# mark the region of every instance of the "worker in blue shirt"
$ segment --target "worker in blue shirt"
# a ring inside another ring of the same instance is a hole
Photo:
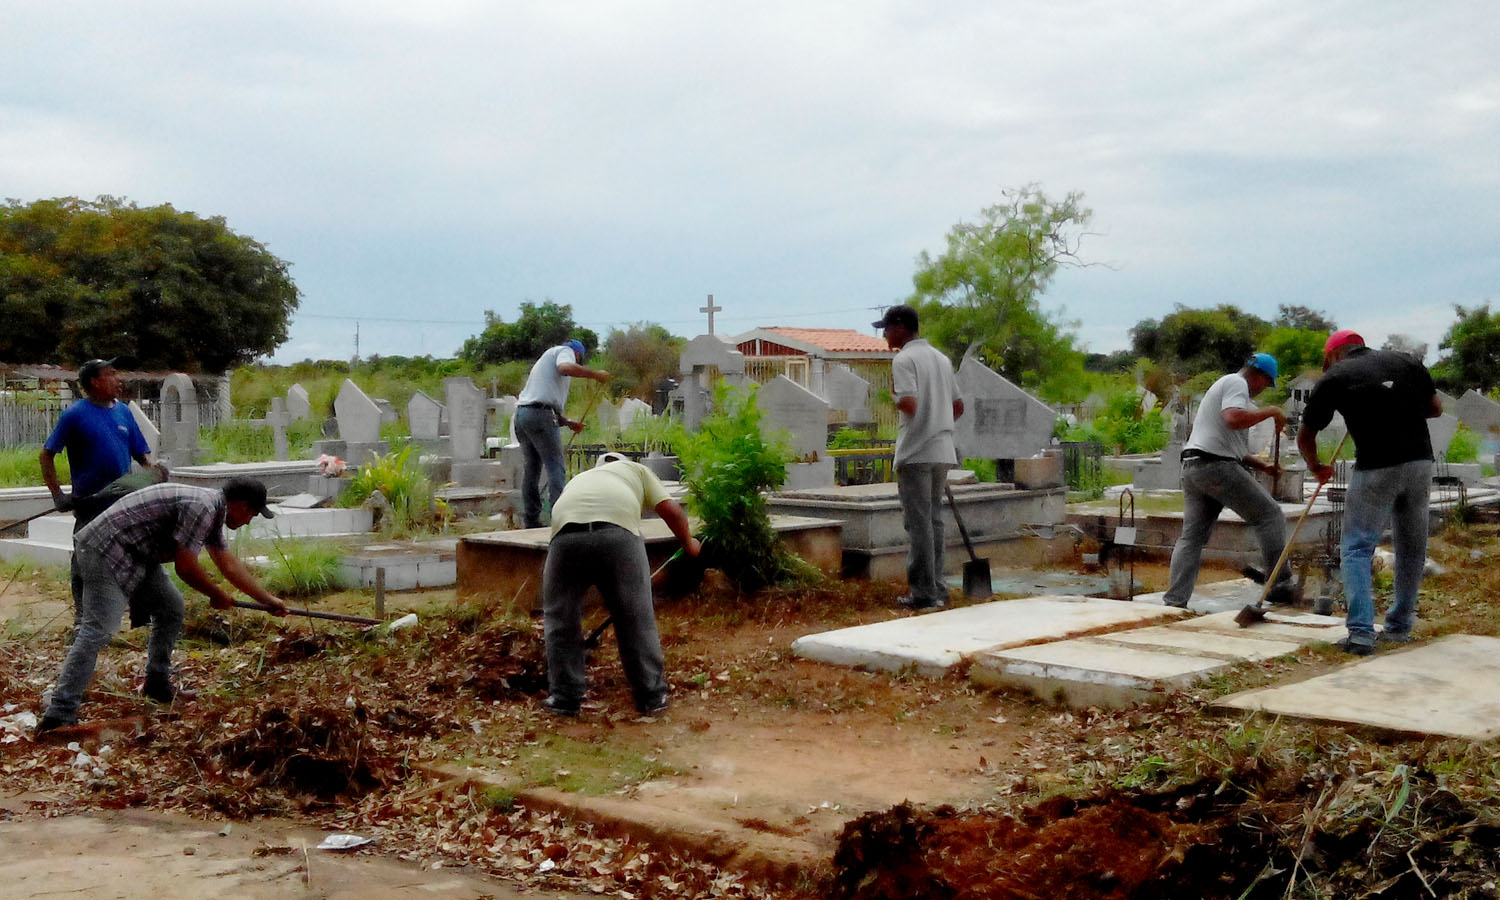
[[[45,443],[39,458],[42,477],[59,512],[74,512],[74,533],[90,522],[105,507],[89,500],[111,483],[129,472],[132,459],[147,467],[151,466],[150,448],[127,406],[120,402],[122,385],[113,360],[91,359],[79,367],[78,383],[85,396],[64,411]],[[71,473],[72,495],[62,493],[53,458],[60,452],[66,452]],[[75,570],[73,579],[75,611],[81,596],[81,586]]]

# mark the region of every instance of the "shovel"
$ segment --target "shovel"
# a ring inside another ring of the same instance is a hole
[[[1311,509],[1326,482],[1320,482],[1309,499],[1294,528],[1280,556],[1270,572],[1266,574],[1263,588],[1259,600],[1254,604],[1243,607],[1234,620],[1239,627],[1244,628],[1265,620],[1267,614],[1266,601],[1275,583],[1278,574],[1288,558],[1297,536]],[[1348,438],[1347,432],[1335,450],[1332,459],[1336,463]]]
[[[579,420],[581,422],[585,422],[595,409],[607,386],[607,384],[600,382],[595,389],[582,414]],[[580,432],[574,432],[570,436],[565,449],[571,449],[572,444]]]
[[[613,623],[613,617],[610,615],[586,636],[584,644],[585,651],[591,649],[598,645],[604,633]],[[674,561],[683,555],[683,550],[679,548],[651,574],[652,582]]]
[[[945,480],[944,487],[955,521],[958,526],[970,559],[963,564],[963,594],[970,599],[990,599],[993,595],[990,565],[989,560],[977,558],[968,532],[958,510],[951,487]]]

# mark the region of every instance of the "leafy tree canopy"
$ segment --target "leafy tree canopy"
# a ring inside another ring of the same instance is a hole
[[[1273,327],[1328,333],[1337,329],[1326,313],[1302,305],[1278,305],[1278,315],[1271,323]]]
[[[74,363],[97,357],[117,357],[134,368],[217,373],[269,353],[285,341],[290,318],[300,301],[286,264],[253,239],[231,231],[222,217],[205,218],[164,205],[143,208],[107,195],[92,202],[70,197],[24,203],[10,199],[0,206],[0,359],[11,362]]]
[[[520,315],[515,323],[507,323],[492,311],[485,311],[486,326],[480,334],[466,340],[459,353],[462,358],[476,364],[533,361],[547,350],[571,338],[581,340],[590,356],[598,346],[598,336],[591,330],[578,326],[573,320],[571,306],[547,300],[539,305],[525,300],[520,305]]]
[[[680,356],[685,340],[672,334],[661,325],[640,321],[623,329],[616,328],[611,330],[605,340],[604,351],[605,361],[601,364],[616,377],[613,383],[623,393],[642,399],[649,399],[661,380],[678,373]]]
[[[1439,346],[1446,353],[1432,369],[1438,383],[1455,394],[1471,388],[1481,391],[1485,391],[1500,384],[1500,313],[1492,313],[1488,303],[1481,306],[1469,308],[1455,305],[1457,320],[1447,331]]]
[[[1085,265],[1077,252],[1093,213],[1082,205],[1082,195],[1074,191],[1058,202],[1047,197],[1036,184],[1004,191],[1002,202],[981,211],[979,223],[958,223],[948,232],[946,250],[936,258],[924,251],[918,257],[911,302],[921,314],[921,334],[955,358],[970,351],[1011,380],[1039,388],[1053,399],[1082,399],[1068,396],[1083,384],[1083,356],[1066,330],[1069,324],[1043,310],[1039,299],[1060,268]]]
[[[1281,374],[1289,380],[1309,369],[1320,369],[1323,356],[1323,347],[1330,332],[1326,330],[1308,330],[1290,327],[1278,327],[1270,330],[1258,343],[1258,349],[1270,353],[1277,359]]]
[[[1227,303],[1210,309],[1192,309],[1178,304],[1174,312],[1159,320],[1145,319],[1131,329],[1133,352],[1167,366],[1180,376],[1188,376],[1206,371],[1216,371],[1222,374],[1240,368],[1269,328],[1266,321]]]

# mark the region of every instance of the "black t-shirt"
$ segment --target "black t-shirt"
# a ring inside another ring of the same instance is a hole
[[[1343,416],[1355,445],[1357,470],[1377,469],[1416,460],[1431,460],[1433,455],[1427,419],[1436,390],[1427,368],[1403,353],[1358,348],[1328,370],[1315,385],[1303,412],[1303,426],[1319,431],[1327,427],[1335,410]]]

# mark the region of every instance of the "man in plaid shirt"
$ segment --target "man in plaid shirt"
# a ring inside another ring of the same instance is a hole
[[[223,528],[242,528],[257,514],[271,519],[265,486],[256,480],[233,479],[221,490],[171,483],[154,485],[129,494],[76,534],[75,557],[83,588],[81,604],[82,617],[45,713],[36,730],[40,733],[76,722],[80,701],[92,678],[100,651],[107,645],[133,598],[135,608],[151,617],[143,695],[160,703],[170,703],[177,693],[170,676],[171,653],[182,630],[185,601],[160,564],[171,561],[181,580],[208,597],[213,609],[231,609],[234,598],[211,579],[198,560],[205,547],[217,568],[233,586],[271,609],[272,615],[285,616],[286,604],[263,589],[226,546]]]

